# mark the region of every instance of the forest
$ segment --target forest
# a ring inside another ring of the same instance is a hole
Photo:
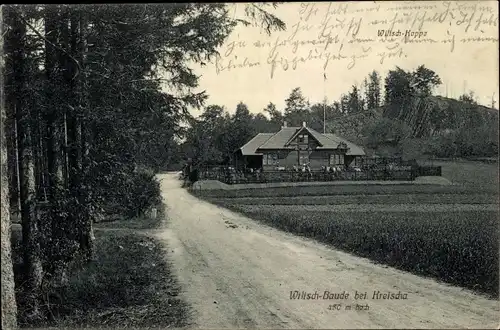
[[[272,4],[246,4],[244,18],[230,15],[226,4],[185,3],[162,5],[2,5],[2,113],[2,328],[12,328],[17,324],[33,326],[49,318],[53,313],[46,299],[52,288],[63,282],[70,267],[76,263],[84,267],[95,258],[93,223],[111,215],[129,218],[138,216],[160,200],[159,183],[154,177],[159,165],[167,163],[175,151],[176,139],[183,136],[181,122],[189,119],[188,109],[202,107],[208,95],[194,92],[198,84],[198,77],[189,66],[209,63],[236,25],[258,24],[270,32],[286,27],[283,22],[268,12]],[[12,266],[11,235],[11,221],[22,225],[21,263]]]
[[[198,118],[190,118],[184,140],[178,147],[185,160],[190,159],[196,164],[211,165],[228,163],[233,152],[241,147],[258,133],[277,132],[285,120],[289,126],[302,126],[303,122],[319,132],[334,133],[365,147],[369,154],[400,156],[407,158],[477,158],[498,156],[498,110],[479,105],[473,90],[461,95],[458,100],[435,95],[434,91],[442,82],[439,74],[424,65],[420,65],[412,71],[406,71],[398,67],[390,70],[384,78],[376,69],[367,74],[361,85],[354,85],[337,100],[327,103],[328,91],[324,102],[311,104],[299,87],[293,89],[286,100],[284,109],[279,109],[271,102],[259,112],[250,108],[241,101],[233,112],[218,105],[208,105]]]

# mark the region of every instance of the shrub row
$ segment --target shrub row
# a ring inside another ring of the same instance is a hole
[[[301,196],[325,196],[348,195],[376,195],[399,194],[464,194],[477,193],[477,190],[462,186],[446,186],[415,184],[400,184],[396,185],[324,185],[308,186],[280,187],[260,189],[219,190],[196,190],[191,193],[201,197],[229,198],[252,197],[278,197]],[[479,191],[483,193],[498,194],[498,189],[486,189]]]
[[[206,200],[215,202],[219,204],[259,205],[325,205],[348,204],[417,204],[421,203],[430,204],[493,204],[499,202],[498,195],[486,194],[473,194],[469,195],[461,194],[397,194],[392,195],[343,195],[321,196],[273,197],[252,197],[230,198],[217,198],[207,197]]]

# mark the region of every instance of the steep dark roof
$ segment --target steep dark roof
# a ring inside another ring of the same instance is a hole
[[[257,148],[267,141],[270,137],[271,137],[276,134],[274,133],[259,133],[253,138],[249,141],[243,146],[240,149],[243,155],[257,155],[260,153],[256,153]]]
[[[306,127],[301,127],[290,137],[285,145],[286,148],[291,142],[297,138],[299,134],[303,134],[304,132],[308,132],[311,137],[319,144],[319,148],[323,146],[325,141],[324,141],[323,137],[319,134],[316,134],[317,132],[313,130],[310,130]]]
[[[272,137],[267,140],[266,142],[259,146],[257,147],[260,149],[286,149],[285,145],[290,139],[300,128],[296,127],[283,127],[281,130],[276,133],[272,134]]]
[[[337,135],[329,133],[325,133],[327,134],[323,134],[323,135],[332,140],[338,145],[338,143],[342,142],[346,143],[349,149],[346,155],[359,156],[364,156],[365,154],[363,148],[351,142],[344,139]]]
[[[360,156],[365,155],[364,150],[360,147],[351,142],[346,140],[335,134],[322,134],[308,127],[284,127],[276,133],[259,133],[242,147],[238,150],[241,150],[243,155],[258,155],[262,154],[261,150],[289,149],[293,151],[294,147],[288,147],[287,144],[300,130],[305,130],[320,143],[318,150],[329,150],[338,148],[339,143],[344,142],[349,149],[346,155]]]

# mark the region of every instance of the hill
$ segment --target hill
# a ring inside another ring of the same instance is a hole
[[[425,98],[415,98],[407,102],[407,104],[397,109],[390,109],[383,107],[372,109],[357,113],[340,116],[327,121],[327,127],[329,131],[334,132],[356,143],[366,146],[370,127],[384,119],[397,120],[404,123],[408,131],[406,137],[413,140],[426,141],[440,137],[452,135],[467,140],[471,140],[475,137],[470,135],[474,132],[479,132],[483,140],[487,140],[498,147],[498,131],[499,111],[482,105],[472,104],[453,99],[440,96],[430,96]]]
[[[364,130],[372,123],[383,117],[383,108],[379,108],[377,109],[371,109],[366,111],[340,116],[327,120],[326,126],[326,130],[339,135],[357,144],[364,144],[365,134]]]

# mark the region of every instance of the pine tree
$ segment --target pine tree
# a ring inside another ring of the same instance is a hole
[[[42,265],[41,236],[39,224],[36,214],[35,175],[32,141],[32,114],[27,104],[27,82],[28,72],[26,62],[26,27],[21,18],[20,9],[10,7],[5,16],[5,22],[10,28],[6,36],[5,47],[11,62],[13,84],[7,92],[11,93],[16,115],[18,150],[19,157],[18,162],[20,184],[21,216],[23,244],[23,264],[25,281],[25,290],[28,308],[27,314],[29,318],[37,319],[41,317],[39,295],[43,276]]]
[[[362,106],[359,93],[358,87],[355,85],[353,85],[351,90],[348,95],[348,99],[347,104],[348,102],[349,113],[356,113],[361,111],[362,110]]]
[[[11,6],[5,22],[9,32],[5,35],[7,67],[12,68],[5,74],[10,87],[6,91],[8,122],[8,132],[17,132],[9,144],[9,171],[10,183],[19,178],[23,229],[24,256],[33,316],[39,315],[37,303],[42,276],[47,274],[49,281],[59,268],[62,272],[79,250],[89,258],[92,254],[92,222],[103,212],[115,212],[128,216],[137,216],[150,205],[141,200],[143,186],[155,187],[154,177],[146,177],[139,172],[142,165],[159,168],[160,162],[169,159],[174,139],[182,133],[181,122],[189,118],[189,107],[202,108],[207,97],[206,93],[197,93],[198,78],[190,67],[192,63],[205,64],[217,54],[217,50],[239,22],[262,24],[266,30],[282,29],[285,24],[265,10],[266,4],[247,4],[248,21],[231,18],[226,4],[207,4],[188,3],[172,5],[101,5],[69,6],[65,5]],[[222,144],[226,154],[229,147],[227,136],[220,134],[214,144]],[[230,117],[223,113],[219,127],[225,127]],[[19,154],[19,172],[12,156],[17,150]],[[39,217],[47,227],[42,232],[37,221]],[[48,214],[42,211],[42,204],[48,204]],[[42,203],[46,194],[50,203]],[[10,192],[17,192],[13,184]]]
[[[285,109],[285,118],[290,124],[290,126],[302,126],[302,122],[308,122],[308,109],[309,111],[308,103],[302,93],[301,89],[298,87],[293,89],[289,96],[285,101],[286,104]]]
[[[0,157],[1,161],[0,168],[1,182],[0,186],[1,210],[0,218],[1,224],[1,314],[2,323],[1,324],[3,329],[12,329],[17,327],[17,308],[15,296],[15,289],[11,250],[11,228],[9,192],[8,164],[9,160],[9,156],[7,152],[7,132],[6,119],[7,115],[5,103],[4,83],[5,71],[4,48],[0,47],[0,132],[1,130]],[[4,6],[0,7],[0,35],[2,46],[4,43]]]
[[[368,84],[367,95],[366,100],[368,109],[374,109],[379,107],[380,105],[380,97],[381,93],[380,86],[380,77],[377,71],[373,71],[369,76],[369,80]]]

